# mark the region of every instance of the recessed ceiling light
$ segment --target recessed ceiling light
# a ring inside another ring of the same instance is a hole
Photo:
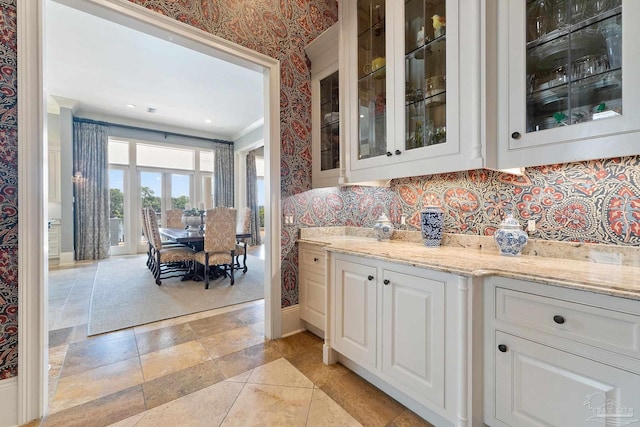
[[[134,109],[137,107],[133,104],[126,104],[127,109],[128,108]]]
[[[209,123],[207,124],[211,123],[211,119],[205,119],[205,123]]]

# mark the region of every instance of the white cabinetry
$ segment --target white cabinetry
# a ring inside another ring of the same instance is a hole
[[[50,224],[48,232],[48,255],[50,259],[56,258],[60,258],[61,244],[61,227],[60,223]]]
[[[325,307],[326,295],[325,297],[326,258],[324,249],[319,245],[303,242],[299,242],[299,250],[298,255],[299,263],[300,315],[301,319],[321,331],[325,331]]]
[[[312,119],[312,184],[313,188],[335,186],[342,182],[343,163],[341,122],[339,56],[340,30],[338,24],[334,24],[309,44],[305,49],[311,63]]]
[[[559,426],[601,424],[618,426],[640,418],[640,336],[640,302],[514,280],[494,277],[487,280],[485,286],[485,422],[492,426]]]
[[[636,41],[640,35],[637,19],[640,15],[640,2],[633,0],[589,1],[502,1],[492,0],[487,2],[487,44],[488,88],[495,88],[497,99],[489,89],[487,109],[489,113],[489,134],[497,122],[495,138],[498,142],[497,166],[503,168],[549,164],[639,154],[637,141],[640,136],[640,85],[637,71],[640,67],[640,57],[637,53]]]
[[[340,254],[332,254],[330,302],[331,311],[330,336],[332,348],[437,415],[450,420],[455,417],[454,399],[457,381],[454,364],[445,365],[446,357],[455,358],[455,306],[458,277],[449,274],[355,256]]]
[[[404,2],[374,0],[339,2],[341,33],[344,41],[346,86],[344,123],[348,157],[347,175],[350,182],[393,178],[472,169],[483,166],[483,148],[480,139],[480,22],[481,18],[480,1],[440,0],[435,1],[409,0]],[[436,32],[433,24],[436,14],[447,22]]]
[[[61,189],[60,156],[61,152],[59,146],[49,147],[48,154],[48,202],[53,203],[61,203]]]

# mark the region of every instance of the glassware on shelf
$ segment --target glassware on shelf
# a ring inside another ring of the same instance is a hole
[[[547,33],[547,26],[549,15],[547,8],[546,0],[535,0],[528,6],[527,13],[528,25],[530,40],[534,40],[538,39]]]
[[[381,7],[380,3],[379,4],[375,6],[375,11],[373,21],[373,31],[375,36],[380,36],[382,33],[384,29],[384,20],[382,16]]]
[[[552,15],[554,19],[556,29],[562,30],[568,27],[569,23],[567,17],[568,3],[564,0],[557,0],[553,6],[552,11]]]
[[[622,57],[621,53],[622,43],[622,38],[621,25],[614,22],[605,21],[600,25],[598,29],[600,33],[604,37],[609,64],[612,69],[620,68],[622,64]]]

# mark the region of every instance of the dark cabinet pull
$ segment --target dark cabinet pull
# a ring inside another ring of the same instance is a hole
[[[371,282],[374,278],[374,276],[370,275],[368,277],[369,282],[370,280]]]
[[[395,154],[398,155],[402,154],[401,153],[401,150],[397,149],[396,151],[395,149]]]
[[[315,257],[313,259],[314,262],[318,262],[319,260],[319,258]]]
[[[565,318],[563,316],[559,315],[555,315],[553,318],[554,322],[558,324],[562,324],[565,323]]]
[[[383,281],[384,285],[389,285],[390,283],[391,282],[387,279],[384,279]]]
[[[508,349],[506,345],[502,344],[498,345],[498,347],[499,351],[504,353],[507,352],[507,348]]]
[[[392,156],[392,154],[389,150],[387,153],[386,151],[386,156],[388,157]]]
[[[511,134],[512,139],[520,139],[521,135],[520,133],[516,131]]]

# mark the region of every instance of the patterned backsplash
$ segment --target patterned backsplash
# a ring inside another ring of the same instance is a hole
[[[428,204],[438,204],[444,211],[444,232],[480,235],[492,235],[505,215],[511,213],[524,227],[529,219],[535,220],[537,230],[531,237],[545,240],[576,241],[635,246],[640,245],[640,156],[527,168],[523,177],[490,170],[478,170],[392,180],[389,188],[355,186],[312,190],[286,198],[283,205],[283,215],[293,215],[295,226],[285,228],[282,241],[283,252],[292,252],[299,227],[343,225],[372,227],[381,213],[386,213],[398,229],[420,230],[420,211]],[[293,275],[287,275],[282,297],[294,305],[297,301],[297,289],[290,281]],[[402,215],[406,216],[406,226],[400,226]],[[286,290],[294,291],[285,295]]]

